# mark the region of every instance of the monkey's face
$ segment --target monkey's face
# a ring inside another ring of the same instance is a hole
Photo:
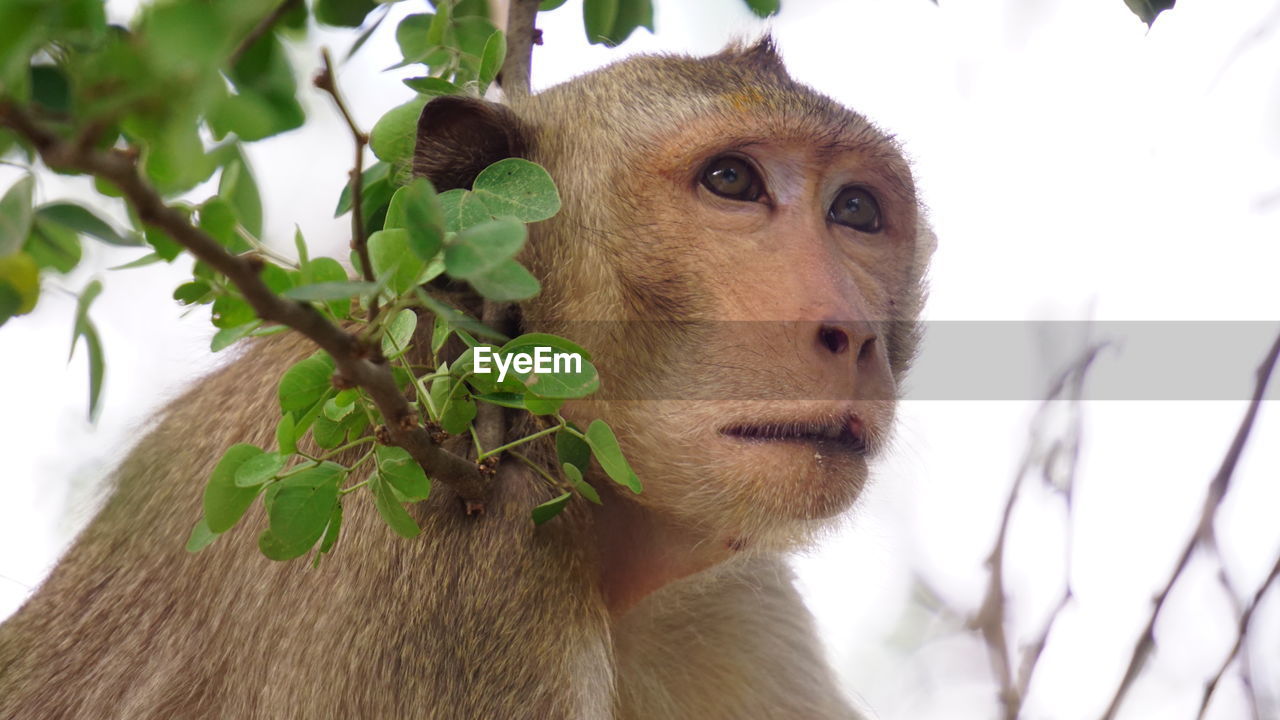
[[[868,461],[885,445],[911,336],[902,332],[902,320],[912,320],[920,301],[919,215],[907,167],[890,143],[869,129],[819,139],[770,114],[756,119],[741,114],[688,124],[616,168],[611,193],[626,200],[609,220],[594,220],[612,228],[608,234],[576,228],[577,243],[601,250],[596,262],[550,270],[548,288],[573,287],[573,293],[553,292],[555,314],[568,315],[568,331],[597,349],[605,389],[599,399],[566,410],[582,421],[601,416],[615,426],[646,490],[635,500],[708,531],[718,539],[771,545],[795,539],[814,523],[849,508],[867,481]]]

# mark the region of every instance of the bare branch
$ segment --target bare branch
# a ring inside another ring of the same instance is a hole
[[[136,153],[116,149],[100,151],[61,139],[18,108],[8,103],[0,103],[0,125],[11,128],[30,142],[51,169],[84,172],[117,185],[142,222],[163,231],[198,258],[229,278],[261,319],[291,327],[309,338],[332,356],[342,379],[367,391],[386,422],[392,443],[410,452],[428,474],[454,488],[465,501],[478,502],[487,494],[484,480],[475,463],[440,448],[421,425],[394,381],[391,369],[378,352],[330,322],[309,304],[290,300],[275,294],[259,277],[263,262],[254,255],[236,256],[226,251],[214,238],[190,222],[183,213],[165,203],[159,193],[142,178],[136,166]]]
[[[1024,482],[1037,462],[1044,462],[1044,454],[1036,440],[1051,404],[1063,399],[1078,400],[1085,375],[1104,347],[1104,342],[1091,346],[1055,380],[1032,423],[1032,437],[1007,497],[995,543],[987,561],[989,576],[987,590],[981,606],[969,623],[970,627],[979,632],[988,648],[997,682],[1004,717],[1008,720],[1017,718],[1034,674],[1034,670],[1054,622],[1071,597],[1069,578],[1065,583],[1064,595],[1050,614],[1038,638],[1024,653],[1016,684],[1008,644],[1006,597],[1003,579],[1004,557],[1012,514]],[[1071,439],[1071,465],[1064,482],[1068,528],[1071,521],[1071,503],[1075,461],[1078,456],[1078,429]],[[1069,398],[1063,398],[1069,387],[1072,391]]]
[[[530,95],[530,88],[532,45],[541,43],[541,32],[535,28],[536,17],[540,0],[510,0],[506,29],[507,51],[499,77],[499,83],[508,97],[525,96]]]
[[[1220,681],[1231,664],[1241,652],[1246,643],[1251,622],[1255,611],[1265,594],[1280,576],[1280,554],[1278,554],[1271,570],[1268,575],[1256,591],[1248,604],[1244,609],[1239,618],[1235,642],[1231,650],[1205,688],[1200,709],[1196,719],[1201,720],[1205,717],[1213,694]]]
[[[1257,372],[1255,389],[1249,405],[1235,436],[1207,492],[1196,529],[1186,542],[1172,573],[1162,589],[1155,597],[1148,621],[1135,646],[1125,673],[1106,710],[1102,716],[1103,720],[1112,720],[1154,646],[1154,627],[1171,590],[1186,568],[1196,549],[1203,543],[1212,542],[1214,517],[1229,487],[1231,479],[1252,429],[1267,386],[1280,356],[1280,337],[1278,337]]]
[[[361,131],[347,107],[338,89],[331,56],[327,48],[323,48],[321,52],[323,65],[321,70],[313,80],[313,84],[330,95],[346,123],[354,140],[355,148],[353,168],[350,172],[351,219],[352,229],[351,248],[356,251],[360,260],[362,276],[366,281],[375,282],[363,220],[363,171],[364,151],[369,142],[369,136]],[[378,313],[377,302],[375,298],[371,303],[368,317],[370,322],[376,320]]]
[[[228,67],[233,67],[247,51],[251,47],[262,37],[267,34],[282,17],[288,12],[301,4],[302,0],[283,0],[248,33],[241,41],[231,55],[228,61]]]

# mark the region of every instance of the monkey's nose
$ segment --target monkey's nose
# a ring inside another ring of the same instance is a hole
[[[875,350],[876,335],[870,332],[856,332],[842,326],[831,323],[824,323],[819,326],[817,333],[817,340],[818,344],[833,355],[841,355],[849,352],[852,348],[857,350],[857,363],[861,365],[866,363],[874,354]]]

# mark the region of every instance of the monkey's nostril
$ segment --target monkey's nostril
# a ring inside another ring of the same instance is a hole
[[[876,340],[876,336],[870,336],[860,346],[858,356],[858,364],[861,365],[869,361],[874,352],[874,348]]]
[[[839,355],[847,351],[850,343],[849,337],[846,331],[838,327],[829,325],[825,325],[819,328],[818,335],[818,339],[822,346],[826,348],[831,353]]]

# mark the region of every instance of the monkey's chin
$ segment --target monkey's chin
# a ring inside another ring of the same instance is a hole
[[[779,520],[823,520],[837,515],[852,507],[865,485],[868,471],[865,446],[841,438],[825,439],[761,439],[724,437],[732,457],[729,462],[741,477],[746,478],[752,494],[760,500],[760,509]]]

